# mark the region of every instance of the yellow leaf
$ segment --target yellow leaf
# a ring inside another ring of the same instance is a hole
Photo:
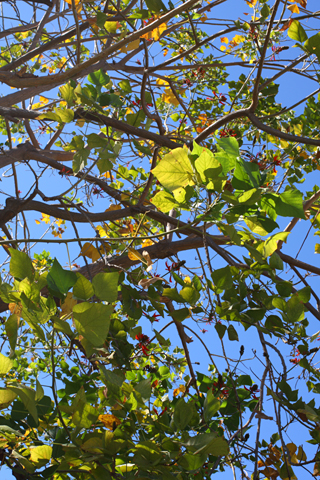
[[[298,5],[294,4],[295,5],[291,5],[287,7],[292,13],[300,13],[300,11]]]
[[[85,122],[85,119],[78,119],[76,123],[76,125],[80,127],[81,128],[82,128]]]
[[[106,172],[102,175],[106,178],[110,178],[112,180],[113,179],[113,175],[109,173],[111,172],[108,171]]]
[[[41,103],[43,104],[47,104],[49,101],[46,97],[40,96],[39,98]]]
[[[106,226],[104,227],[100,225],[99,224],[96,228],[96,229],[99,233],[100,237],[106,237],[108,236],[106,228],[108,226],[104,225]]]
[[[94,250],[96,250],[96,248],[88,242],[86,242],[83,246],[80,252],[80,255],[85,256],[89,258],[92,258],[92,253],[93,255]]]
[[[73,298],[73,296],[72,292],[68,292],[63,304],[61,306],[61,317],[63,317],[69,315],[73,310],[73,306],[77,304],[77,300]]]
[[[249,7],[253,8],[257,2],[257,0],[247,0],[246,2]]]
[[[35,220],[36,223],[39,224],[40,224],[40,221],[39,220]]]
[[[227,47],[225,45],[221,45],[223,46],[220,46],[220,50],[223,51],[225,51]]]
[[[130,195],[129,195],[125,193],[121,194],[121,201],[129,201],[130,199]]]
[[[91,258],[93,263],[100,259],[101,257],[101,251],[99,251],[100,249],[99,250],[96,248],[94,246],[91,254]]]
[[[228,44],[229,43],[229,39],[226,37],[221,37],[220,39],[221,43],[225,43]]]
[[[109,211],[120,210],[121,208],[121,206],[119,205],[110,205],[110,207],[104,211],[107,211],[105,212]]]
[[[297,449],[297,446],[293,443],[288,443],[286,446],[290,454],[290,456],[293,456],[295,453]]]
[[[137,39],[122,47],[121,46],[121,51],[122,53],[126,53],[130,51],[134,50],[138,48],[140,43],[140,39],[139,38]]]
[[[185,385],[181,385],[173,391],[173,394],[175,398],[179,393],[185,393],[186,389]]]
[[[158,85],[168,85],[168,82],[167,81],[160,78],[157,78],[156,83]]]
[[[320,252],[320,244],[316,244],[315,247],[315,253],[319,254]]]
[[[132,248],[128,248],[128,256],[130,260],[135,261],[140,261],[144,263],[144,259],[142,255],[138,252]]]
[[[191,284],[191,280],[189,276],[186,276],[184,279],[184,283],[189,284]]]
[[[114,430],[115,428],[116,427],[121,424],[121,423],[120,419],[111,414],[102,414],[104,415],[99,415],[98,419],[104,424],[104,426],[110,430]]]
[[[166,48],[163,50],[163,56],[166,56],[167,55],[169,50]]]
[[[281,139],[280,140],[280,145],[282,149],[283,147],[283,149],[287,148],[289,144],[285,140]]]
[[[151,246],[155,243],[152,240],[148,239],[147,239],[143,241],[142,246],[144,248],[150,246]]]
[[[168,88],[165,88],[165,92],[162,95],[162,100],[166,103],[173,104],[171,105],[178,106],[179,104],[179,102],[175,95],[173,93],[170,87],[166,87]],[[179,94],[181,91],[180,89]],[[184,94],[184,91],[183,92]]]
[[[208,18],[205,12],[200,18],[200,20],[202,23],[205,22]]]
[[[45,223],[45,224],[49,224],[50,222],[50,215],[49,215],[42,213],[42,218],[39,220],[41,221]]]
[[[19,302],[19,304],[13,303],[9,303],[9,305],[8,306],[11,313],[12,314],[16,314],[18,319],[19,320],[20,320],[20,316],[22,311],[22,306]]]

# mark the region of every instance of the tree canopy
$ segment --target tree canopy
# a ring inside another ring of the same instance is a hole
[[[40,0],[33,2],[2,2],[0,77],[2,87],[0,100],[1,248],[0,459],[6,476],[18,480],[121,480],[178,480],[219,478],[290,480],[320,476],[320,373],[318,367],[320,301],[317,290],[320,267],[316,266],[320,245],[313,237],[320,234],[320,189],[317,185],[320,155],[320,32],[317,0],[190,0],[177,2],[157,0]]]

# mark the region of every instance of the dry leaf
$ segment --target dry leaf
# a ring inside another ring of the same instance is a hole
[[[152,277],[150,278],[146,278],[139,281],[138,285],[144,288],[144,289],[148,289],[148,287],[154,283],[159,280],[163,281],[168,284],[168,281],[165,279],[161,277]]]
[[[22,311],[22,306],[20,302],[19,304],[13,303],[9,303],[8,307],[11,313],[12,314],[16,314],[18,318],[18,320],[20,320],[20,316]]]
[[[69,315],[73,310],[73,306],[77,304],[77,300],[73,298],[73,296],[72,292],[68,292],[63,304],[61,306],[61,313],[60,317],[63,317]]]
[[[142,254],[144,259],[147,263],[147,272],[150,272],[152,270],[153,264],[153,263],[149,254],[147,251],[143,251]]]
[[[108,212],[107,211],[121,210],[121,206],[119,205],[110,205],[110,207],[104,211]]]
[[[121,52],[124,53],[128,53],[128,52],[136,49],[139,48],[140,40],[139,38],[122,47],[121,48]]]
[[[258,418],[268,420],[273,420],[273,417],[269,416],[268,416],[262,412],[257,412],[255,416],[255,418]]]

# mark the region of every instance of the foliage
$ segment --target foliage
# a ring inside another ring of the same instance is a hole
[[[319,254],[320,244],[312,244],[309,233],[320,235],[319,207],[320,188],[315,184],[320,155],[319,125],[320,89],[309,94],[309,84],[319,82],[320,40],[317,11],[305,0],[232,0],[165,2],[161,0],[129,1],[37,0],[31,5],[4,4],[0,72],[3,87],[0,106],[2,190],[6,198],[1,210],[2,250],[0,386],[0,460],[16,480],[209,479],[214,475],[237,478],[295,480],[302,471],[319,477],[320,376],[317,364],[320,310],[315,280],[320,271],[310,258],[310,247]],[[288,78],[298,81],[292,105],[288,105]],[[295,238],[302,241],[295,259]]]

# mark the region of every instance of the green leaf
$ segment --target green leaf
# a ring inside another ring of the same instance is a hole
[[[236,157],[231,155],[228,155],[226,152],[222,151],[214,154],[216,160],[220,163],[222,167],[222,171],[223,175],[225,175],[230,171],[234,169],[236,165]]]
[[[190,472],[194,472],[203,466],[207,458],[207,454],[203,454],[197,455],[185,453],[182,457],[180,457],[178,461],[178,465],[184,469]]]
[[[211,152],[204,151],[198,158],[195,162],[195,167],[199,174],[203,183],[207,183],[209,178],[217,178],[222,171],[222,168],[220,164],[212,154]]]
[[[49,111],[45,113],[38,116],[37,119],[40,120],[42,119],[47,120],[49,119],[50,120],[56,121],[60,123],[61,121],[60,116],[56,113]]]
[[[288,297],[291,294],[292,290],[292,283],[288,281],[282,281],[284,282],[279,282],[276,284],[276,288],[280,296],[284,297]]]
[[[60,94],[62,99],[66,101],[68,105],[72,105],[74,96],[74,89],[69,83],[65,85],[60,87],[59,90]]]
[[[83,303],[75,305],[73,309],[73,313],[77,330],[80,335],[90,342],[96,347],[102,346],[104,343],[109,330],[110,320],[110,316],[113,310],[113,306],[99,303],[91,304],[87,302],[83,302]]]
[[[14,353],[15,350],[17,339],[19,322],[18,317],[16,314],[11,314],[5,323],[5,328],[6,332],[9,342],[11,348]]]
[[[10,273],[15,279],[22,280],[27,278],[32,282],[34,275],[34,270],[31,259],[29,258],[27,254],[16,249],[10,248],[9,249],[11,255],[10,266]]]
[[[181,322],[187,318],[190,314],[189,309],[185,307],[184,308],[175,310],[171,312],[170,313],[171,316],[177,321]]]
[[[269,257],[271,255],[277,250],[279,241],[282,241],[286,243],[287,238],[290,232],[281,232],[279,233],[274,235],[270,237],[262,244],[262,252],[265,257]],[[261,251],[259,248],[258,251]]]
[[[146,402],[150,397],[152,392],[151,385],[151,379],[149,378],[141,380],[139,383],[138,383],[134,385],[135,390],[140,393],[141,396],[144,402]]]
[[[87,300],[93,296],[94,294],[94,289],[90,281],[85,277],[79,273],[77,273],[77,280],[73,287],[73,295],[77,298],[83,300]]]
[[[236,167],[234,172],[234,176],[232,181],[232,185],[235,189],[240,190],[250,190],[253,188],[259,188],[261,181],[261,177],[259,167],[256,163],[247,162],[239,158],[236,163]]]
[[[174,423],[178,429],[182,430],[186,429],[185,428],[191,420],[193,416],[193,410],[192,405],[186,402],[185,402],[184,398],[180,398],[176,404],[174,409],[174,413],[173,417]]]
[[[309,38],[304,44],[304,46],[307,50],[309,52],[312,54],[315,54],[318,58],[319,60],[320,54],[320,33],[317,33],[317,34]]]
[[[233,285],[233,280],[230,268],[231,267],[227,266],[220,269],[218,269],[212,272],[211,276],[214,284],[217,288],[222,290],[226,290],[232,287]]]
[[[21,385],[10,385],[9,384],[8,389],[15,394],[20,398],[24,406],[28,411],[33,418],[37,425],[38,423],[38,417],[35,399],[36,392],[32,388],[19,384]]]
[[[274,221],[275,221],[277,217],[276,206],[278,199],[278,195],[272,194],[264,194],[262,198],[261,197],[260,205],[261,209],[265,211],[270,218]]]
[[[11,369],[13,366],[14,361],[5,356],[1,353],[0,354],[0,375],[4,375],[8,373]]]
[[[35,401],[38,402],[44,397],[44,392],[43,388],[38,379],[36,381],[36,390]]]
[[[107,20],[108,16],[104,13],[100,11],[97,11],[97,15],[96,20],[97,25],[101,28],[104,28],[104,25]],[[93,81],[92,83],[94,83]]]
[[[116,21],[106,21],[104,24],[104,28],[105,28],[107,32],[112,33],[116,33],[118,26],[118,22]]]
[[[110,82],[110,77],[106,74],[105,74],[101,69],[97,71],[88,75],[88,78],[89,82],[95,85],[100,88],[106,85]]]
[[[13,401],[16,398],[17,394],[10,390],[6,388],[0,388],[0,408],[1,410],[7,408]]]
[[[287,307],[286,311],[287,317],[290,322],[295,322],[302,319],[300,318],[303,317],[304,308],[304,304],[300,301],[297,295],[293,295],[288,301],[287,303]]]
[[[267,18],[269,16],[270,12],[270,7],[266,4],[264,4],[260,12],[262,17],[265,18]]]
[[[199,300],[200,296],[199,292],[194,288],[190,287],[184,287],[179,293],[179,295],[183,298],[184,302],[186,302],[192,305],[193,305]]]
[[[288,36],[292,39],[297,41],[301,43],[306,42],[308,39],[307,35],[304,29],[301,25],[299,21],[295,20],[293,20],[288,30]]]
[[[188,150],[185,146],[184,148],[178,148],[173,150],[168,154],[164,156],[158,164],[152,171],[152,172],[162,185],[171,192],[179,187],[183,187],[194,184],[193,177],[193,170],[188,155]]]
[[[145,112],[144,114],[143,110],[139,110],[139,112],[126,115],[126,122],[130,125],[137,127],[139,127],[141,124],[145,119]]]
[[[70,109],[56,109],[56,113],[59,115],[61,123],[69,123],[73,121],[74,117],[74,111]]]
[[[283,262],[279,255],[278,256],[277,252],[275,252],[270,256],[269,263],[270,267],[275,269],[282,270],[283,270]]]
[[[276,212],[279,216],[290,217],[295,217],[305,219],[305,214],[303,208],[303,203],[302,196],[303,196],[301,192],[297,190],[290,190],[280,194],[280,195],[276,203]]]
[[[55,258],[52,266],[48,273],[47,278],[48,287],[52,293],[60,298],[64,298],[70,288],[74,286],[77,280],[77,276],[74,272],[63,269],[59,263]]]
[[[132,89],[129,80],[121,80],[118,85],[121,90],[126,94],[128,94],[132,92]]]
[[[104,159],[99,159],[97,163],[97,166],[99,170],[100,174],[102,174],[108,171],[109,170],[111,170],[113,166],[112,162],[108,159],[106,158],[102,158]]]
[[[87,140],[88,146],[90,149],[93,148],[105,147],[109,142],[110,141],[106,138],[97,134],[93,133],[87,135]]]
[[[72,420],[75,425],[81,428],[91,428],[92,424],[96,422],[98,415],[97,409],[93,407],[87,402],[85,393],[83,387],[81,387],[74,400],[72,404],[73,412]]]
[[[220,403],[219,399],[216,398],[213,393],[212,390],[209,390],[204,403],[204,418],[206,422],[209,422],[213,416],[217,413],[220,408],[221,403]]]
[[[151,200],[154,205],[155,205],[157,209],[164,213],[168,213],[173,208],[179,205],[178,204],[178,203],[171,194],[163,190],[159,192],[151,199]]]
[[[218,321],[215,325],[215,328],[217,332],[220,339],[222,339],[225,333],[225,332],[227,329],[226,325],[224,325],[219,322]]]
[[[260,199],[261,195],[261,190],[255,188],[247,191],[246,191],[238,197],[237,198],[238,202],[244,204],[252,205],[256,203]]]
[[[144,146],[142,145],[137,141],[133,140],[133,143],[137,150],[146,155],[152,156],[152,152],[149,147]]]
[[[230,341],[239,341],[238,335],[233,325],[229,325],[228,330],[227,328],[228,336]]]
[[[90,153],[90,151],[88,148],[84,148],[79,150],[74,154],[72,165],[73,173],[76,174],[80,171],[84,169],[87,164],[87,160]]]
[[[213,432],[214,433],[203,433],[189,438],[187,442],[183,445],[187,447],[187,449],[192,451],[196,454],[211,454],[215,456],[223,456],[229,454],[229,449],[227,441],[222,437],[217,437],[217,434]]]
[[[39,446],[30,448],[30,461],[31,461],[37,464],[37,467],[41,467],[45,465],[45,464],[49,462],[52,456],[52,447],[48,445],[41,445]]]
[[[231,157],[236,158],[240,157],[239,145],[237,141],[234,137],[224,137],[217,140],[217,144],[219,148],[219,150],[221,150],[225,152]]]
[[[54,317],[54,328],[58,331],[62,332],[72,337],[74,336],[74,334],[71,329],[69,324],[65,321],[58,318],[59,317]]]
[[[179,303],[184,303],[184,299],[180,296],[176,289],[177,288],[165,288],[163,291],[163,296],[175,301]]]
[[[95,293],[99,299],[105,301],[109,302],[113,302],[117,300],[118,296],[118,290],[119,272],[109,272],[107,273],[99,273],[95,275],[92,281],[92,284],[94,288]]]
[[[306,286],[298,291],[296,294],[300,302],[306,303],[310,301],[311,293],[311,288],[310,286]]]
[[[145,2],[150,12],[159,13],[162,11],[166,11],[166,8],[162,0],[146,0]]]

